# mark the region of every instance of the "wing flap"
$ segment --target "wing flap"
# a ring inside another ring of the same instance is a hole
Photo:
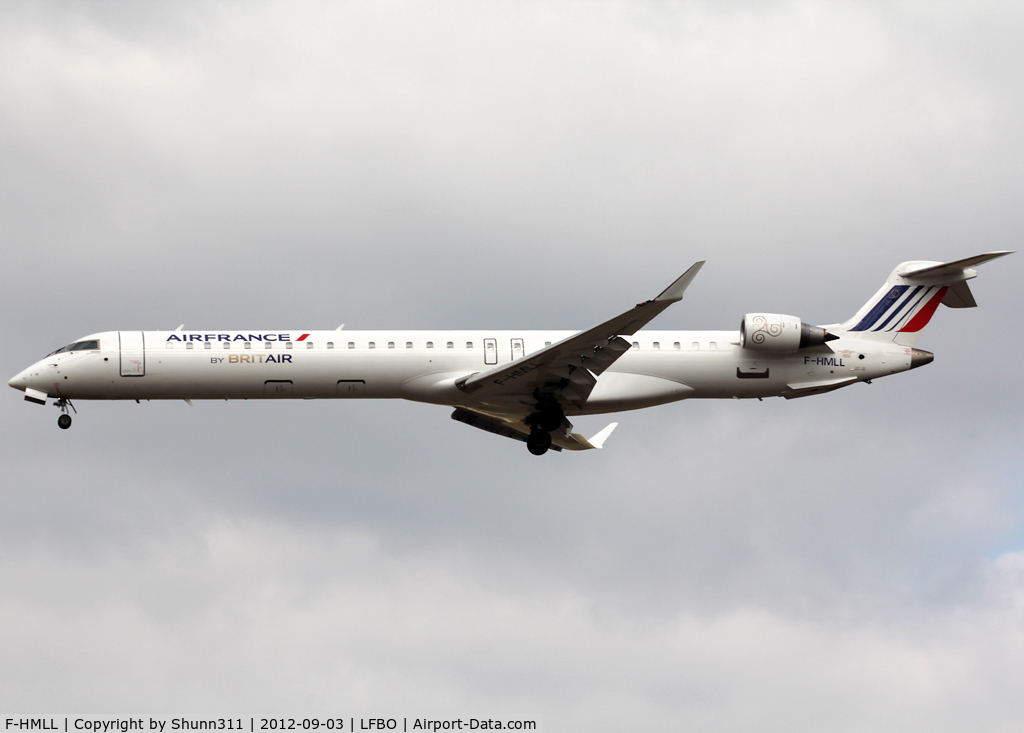
[[[844,377],[840,378],[801,383],[787,384],[787,389],[780,395],[787,399],[791,399],[796,398],[829,392],[857,381],[857,377]]]
[[[521,430],[513,423],[472,410],[459,407],[455,409],[451,415],[452,419],[489,432],[526,443],[530,428],[520,422]],[[561,447],[556,445],[553,440],[552,449],[560,451]]]
[[[452,419],[477,428],[526,443],[531,428],[519,419],[505,419],[462,407],[456,407],[451,416]],[[564,419],[561,428],[552,433],[552,443],[550,449],[555,451],[601,449],[604,443],[618,424],[613,422],[588,440],[580,434],[571,432],[573,425]]]

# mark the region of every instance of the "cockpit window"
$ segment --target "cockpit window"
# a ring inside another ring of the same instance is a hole
[[[99,340],[87,340],[85,341],[76,342],[63,347],[51,353],[50,355],[66,352],[90,350],[99,350]]]

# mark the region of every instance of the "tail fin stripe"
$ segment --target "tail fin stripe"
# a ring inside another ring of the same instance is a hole
[[[924,286],[917,286],[914,290],[910,292],[897,308],[895,308],[886,320],[874,330],[876,331],[880,331],[884,330],[891,320],[899,314],[904,308],[917,294]]]
[[[910,287],[906,285],[897,285],[892,288],[886,296],[884,296],[860,322],[850,330],[853,331],[868,331]]]
[[[913,318],[915,314],[931,293],[935,290],[935,286],[929,286],[916,300],[910,308],[906,311],[886,330],[890,332],[898,330],[908,321]],[[921,285],[919,289],[924,288]]]
[[[908,324],[901,329],[901,332],[916,332],[921,330],[927,325],[935,311],[947,292],[949,286],[943,286],[936,294],[917,314]]]
[[[847,320],[831,327],[844,337],[881,342],[890,342],[903,347],[911,348],[915,346],[922,330],[929,324],[940,304],[955,308],[975,307],[976,303],[966,282],[976,276],[975,266],[1012,253],[999,251],[946,263],[919,261],[904,262],[896,266],[881,287]]]

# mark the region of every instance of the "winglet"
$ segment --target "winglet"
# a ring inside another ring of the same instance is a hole
[[[594,449],[601,449],[604,443],[618,425],[616,421],[607,426],[587,441]]]
[[[706,261],[698,261],[659,295],[653,301],[663,301],[675,302],[681,300],[684,292]]]

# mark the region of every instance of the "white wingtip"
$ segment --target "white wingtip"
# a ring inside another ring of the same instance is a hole
[[[180,324],[177,328],[174,329],[175,332],[179,332],[182,331],[183,327],[184,324]]]
[[[613,422],[589,439],[588,441],[595,449],[601,449],[604,443],[618,425],[620,423]]]

